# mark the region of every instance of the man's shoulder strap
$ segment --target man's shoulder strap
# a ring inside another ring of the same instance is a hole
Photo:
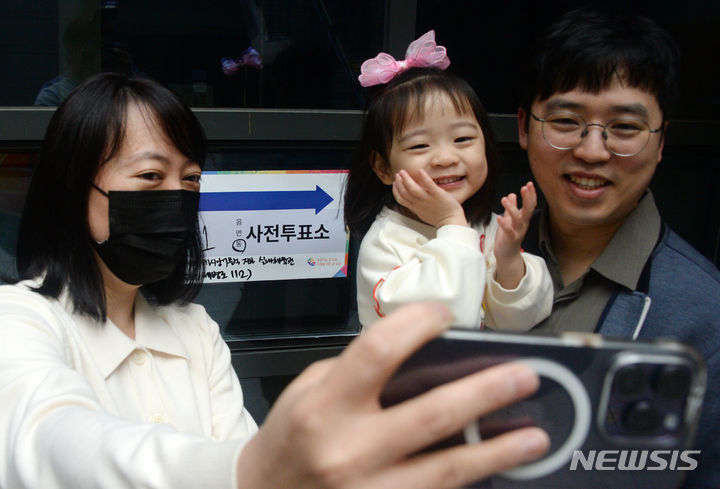
[[[652,263],[655,256],[658,245],[662,242],[663,238],[668,230],[666,223],[662,221],[656,242],[650,255],[643,269],[639,278],[636,290],[637,290],[646,294],[649,292],[650,272],[652,267]]]

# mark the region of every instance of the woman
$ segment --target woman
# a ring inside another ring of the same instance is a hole
[[[242,392],[218,328],[200,306],[189,304],[201,284],[202,264],[197,221],[199,179],[206,152],[197,118],[173,94],[152,81],[104,73],[85,82],[59,106],[50,123],[21,221],[17,258],[21,283],[0,288],[0,488],[202,487],[454,487],[540,456],[548,446],[547,436],[536,428],[513,432],[482,444],[421,456],[408,455],[453,432],[484,413],[531,393],[537,388],[538,377],[520,366],[499,367],[448,385],[442,389],[385,411],[379,408],[378,395],[390,375],[410,353],[449,326],[448,310],[433,304],[411,306],[391,316],[347,348],[342,357],[313,365],[297,378],[280,397],[260,431],[243,406]],[[434,429],[426,429],[428,419],[436,420]]]

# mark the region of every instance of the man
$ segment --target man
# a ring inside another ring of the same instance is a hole
[[[636,17],[609,18],[595,13],[576,11],[564,15],[546,34],[532,60],[526,95],[519,110],[519,143],[528,153],[531,170],[545,197],[547,206],[535,216],[523,246],[526,251],[544,256],[554,281],[555,293],[552,315],[532,331],[539,332],[585,331],[626,338],[673,337],[697,348],[704,356],[709,371],[708,384],[713,389],[720,380],[720,271],[665,225],[661,219],[648,187],[661,158],[674,93],[678,51],[669,35],[651,21]],[[707,394],[695,447],[701,451],[699,468],[688,475],[687,487],[720,488],[720,398]]]

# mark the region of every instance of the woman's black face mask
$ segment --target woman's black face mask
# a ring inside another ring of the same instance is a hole
[[[178,265],[184,262],[191,236],[196,225],[199,201],[199,192],[182,190],[111,191],[107,193],[93,184],[94,187],[109,199],[109,223],[110,233],[107,240],[94,244],[99,256],[111,271],[124,282],[135,285],[143,285],[159,281],[171,275]]]

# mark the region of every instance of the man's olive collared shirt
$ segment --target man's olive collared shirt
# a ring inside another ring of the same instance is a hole
[[[633,290],[637,288],[643,269],[657,242],[661,227],[661,219],[652,195],[649,190],[641,199],[637,206],[628,216],[603,252],[591,265],[587,272],[571,284],[564,286],[561,272],[551,244],[547,208],[543,209],[540,219],[538,243],[542,255],[545,260],[553,281],[554,291],[553,309],[550,316],[530,331],[535,333],[553,334],[569,331],[594,332],[608,302],[616,291],[623,287]]]

